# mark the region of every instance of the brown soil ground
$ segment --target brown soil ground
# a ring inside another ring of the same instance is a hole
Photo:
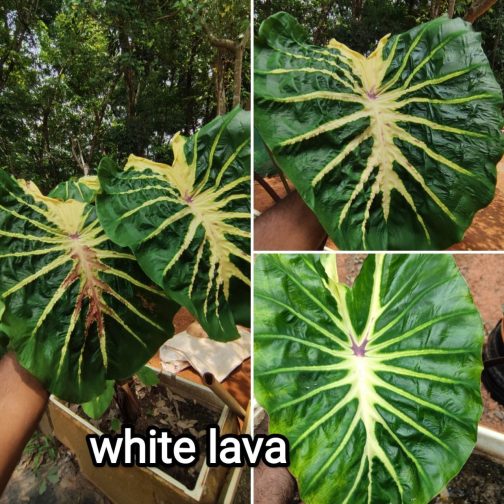
[[[200,456],[195,466],[185,467],[176,465],[170,466],[159,465],[159,469],[173,477],[190,489],[194,488],[205,459],[206,449],[206,428],[210,425],[218,424],[220,413],[209,409],[193,400],[184,398],[171,392],[168,387],[161,385],[149,387],[144,386],[138,379],[134,378],[133,386],[141,408],[141,414],[135,422],[134,429],[136,434],[147,436],[149,427],[167,428],[172,436],[191,435],[196,439]],[[73,411],[87,420],[105,434],[117,434],[112,425],[114,421],[119,422],[121,415],[117,405],[114,400],[110,407],[99,420],[90,420],[79,405],[67,405]]]
[[[471,225],[465,234],[463,241],[449,248],[453,250],[477,250],[481,251],[490,250],[504,250],[504,234],[500,231],[504,226],[504,157],[497,167],[497,186],[494,199],[488,206],[477,213]],[[254,209],[262,213],[274,205],[274,201],[268,193],[256,182],[254,184]],[[286,194],[284,186],[279,177],[275,176],[266,179],[269,185],[273,188],[280,198],[284,198]],[[329,239],[326,245],[329,249],[337,250],[336,245]],[[293,188],[292,184],[289,181],[289,186]]]
[[[57,456],[54,461],[43,461],[40,471],[34,472],[33,467],[33,458],[24,452],[21,461],[14,472],[4,492],[0,498],[0,504],[112,504],[106,497],[81,475],[78,464],[72,452],[56,441]],[[57,481],[51,482],[47,478],[50,473],[56,467]],[[33,436],[42,436],[37,431]],[[47,488],[43,492],[42,484]]]
[[[13,474],[4,492],[0,497],[0,504],[113,504],[94,485],[85,479],[80,471],[78,463],[71,451],[67,450],[63,445],[56,441],[57,457],[55,461],[43,463],[41,469],[36,473],[32,470],[33,458],[24,453],[20,463]],[[237,492],[234,504],[250,504],[251,473],[249,468],[244,468]],[[57,476],[57,481],[53,482],[49,481],[46,477],[55,469]],[[46,490],[41,493],[41,481],[45,481]],[[37,431],[34,436],[42,436]]]
[[[432,504],[502,504],[504,501],[503,491],[504,471],[504,466],[478,454],[473,454],[469,459],[460,473],[450,482],[444,495],[438,497],[432,501]]]

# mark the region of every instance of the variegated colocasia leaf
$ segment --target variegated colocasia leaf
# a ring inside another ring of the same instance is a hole
[[[57,185],[47,196],[64,200],[73,199],[89,203],[93,202],[99,189],[99,184],[97,176],[84,176],[77,180],[70,179]]]
[[[97,198],[99,218],[108,236],[120,245],[130,247],[144,270],[152,280],[163,287],[168,295],[187,308],[197,318],[211,338],[225,341],[239,337],[234,323],[249,324],[250,218],[250,136],[249,113],[237,108],[231,112],[210,122],[189,139],[177,134],[171,141],[174,159],[171,166],[132,156],[122,172],[110,161],[102,161],[98,171],[102,193]]]
[[[481,46],[480,35],[461,19],[438,18],[400,35],[384,38],[367,58],[333,39],[327,48],[309,45],[306,35],[293,17],[281,12],[266,20],[261,26],[255,52],[255,123],[283,171],[287,174],[326,230],[340,248],[389,250],[442,249],[460,240],[477,210],[487,205],[493,197],[495,185],[495,166],[503,152],[502,127],[502,94]]]
[[[290,441],[291,471],[298,481],[302,502],[320,504],[329,503],[354,504],[427,503],[459,472],[475,445],[478,421],[482,411],[480,392],[481,356],[484,329],[468,289],[450,255],[368,255],[352,288],[338,282],[335,255],[261,255],[256,259],[254,332],[255,348],[255,394],[270,416],[270,432],[285,434]]]
[[[73,199],[65,201],[43,196],[33,183],[18,182],[0,170],[0,296],[6,306],[1,325],[8,336],[21,364],[33,374],[55,395],[73,402],[84,402],[103,392],[107,379],[121,379],[129,376],[142,366],[173,333],[171,321],[177,306],[165,297],[164,293],[144,275],[130,251],[120,248],[107,238],[97,219],[95,206]]]

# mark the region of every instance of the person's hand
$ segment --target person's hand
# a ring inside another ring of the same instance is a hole
[[[287,250],[321,250],[326,234],[324,230],[313,213],[307,206],[297,192],[293,192],[255,219],[254,226],[254,250],[258,251]]]
[[[7,353],[0,361],[0,496],[3,491],[13,471],[20,460],[24,447],[34,432],[47,405],[49,394],[43,387],[30,373],[20,366],[14,353]]]

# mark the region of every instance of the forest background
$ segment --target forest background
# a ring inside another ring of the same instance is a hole
[[[1,0],[0,5],[0,164],[17,177],[34,180],[45,192],[67,178],[93,172],[103,155],[113,156],[121,165],[130,153],[170,163],[169,141],[177,130],[189,135],[202,124],[238,104],[250,109],[250,35],[249,22],[250,2],[246,0]],[[485,50],[499,82],[504,88],[504,45],[502,30],[504,23],[504,1],[499,0],[255,0],[255,30],[268,15],[281,10],[291,12],[310,32],[314,43],[322,45],[334,37],[362,53],[369,52],[379,38],[387,33],[400,33],[422,22],[446,13],[468,19],[482,35]]]
[[[237,104],[250,108],[250,0],[0,0],[0,165],[18,178],[32,179],[45,192],[69,177],[93,173],[103,155],[110,155],[122,165],[130,153],[170,163],[169,139],[179,130],[188,135],[218,114],[223,114]]]

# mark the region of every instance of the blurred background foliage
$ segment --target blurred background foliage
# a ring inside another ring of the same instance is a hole
[[[504,88],[504,0],[327,0],[255,0],[255,33],[262,21],[275,12],[285,11],[293,15],[310,33],[313,43],[319,45],[326,45],[331,38],[335,38],[353,49],[365,54],[370,52],[380,38],[388,33],[397,34],[405,31],[421,23],[445,14],[455,17],[462,17],[473,22],[475,30],[481,32],[484,48],[498,81]]]
[[[0,5],[0,164],[17,177],[34,180],[45,192],[66,178],[94,172],[102,155],[112,155],[122,164],[130,153],[165,162],[170,162],[169,139],[179,130],[189,134],[219,113],[224,113],[237,103],[248,109],[250,103],[249,22],[250,0],[1,0]]]

